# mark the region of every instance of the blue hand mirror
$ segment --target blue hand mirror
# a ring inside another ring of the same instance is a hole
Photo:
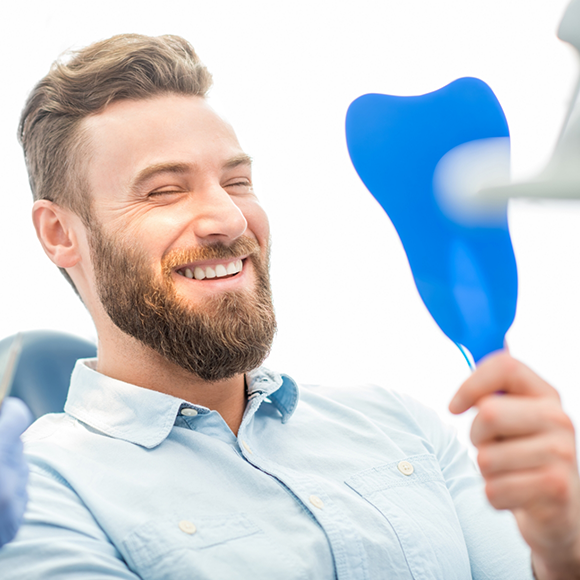
[[[489,353],[503,348],[505,335],[514,320],[517,298],[517,269],[508,228],[507,205],[495,208],[491,217],[482,212],[462,213],[440,193],[453,188],[442,177],[445,167],[464,169],[469,174],[486,175],[502,150],[509,166],[509,131],[504,113],[492,90],[479,79],[461,78],[437,91],[421,96],[404,97],[375,94],[362,95],[350,105],[346,119],[346,134],[349,153],[355,168],[364,183],[391,219],[404,246],[418,291],[425,305],[443,332],[463,350],[468,349],[476,362]],[[462,188],[460,178],[455,187]],[[476,191],[482,183],[473,186]]]

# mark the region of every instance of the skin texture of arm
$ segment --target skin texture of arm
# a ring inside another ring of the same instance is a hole
[[[500,510],[508,509],[513,512],[522,535],[532,550],[532,560],[537,580],[568,580],[580,578],[580,478],[578,472],[574,427],[570,419],[563,410],[557,391],[527,367],[504,352],[487,356],[460,388],[449,406],[451,413],[461,413],[474,406],[479,411],[472,425],[471,438],[478,451],[478,462],[486,484],[486,493],[491,505]]]

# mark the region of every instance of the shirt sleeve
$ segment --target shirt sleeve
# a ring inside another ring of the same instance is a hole
[[[437,458],[448,489],[452,497],[464,536],[470,559],[473,580],[509,579],[518,580],[534,580],[531,564],[531,551],[521,536],[514,517],[508,510],[498,511],[489,504],[484,489],[484,481],[465,447],[458,439],[454,428],[443,423],[437,414],[432,410],[411,399],[405,398],[405,404],[409,406],[430,443]]]
[[[94,519],[87,508],[72,489],[56,475],[47,473],[32,465],[30,472],[29,489],[29,502],[24,522],[14,541],[0,549],[0,577],[4,580],[68,579],[81,580],[98,580],[102,579],[137,580],[137,576],[130,571],[120,554]]]

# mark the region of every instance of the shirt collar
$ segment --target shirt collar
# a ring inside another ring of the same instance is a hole
[[[260,367],[257,369],[247,373],[248,385],[248,400],[260,396],[261,401],[268,397],[280,413],[282,418],[282,423],[286,423],[295,411],[299,399],[298,388],[293,379],[287,375],[275,373],[264,367]]]
[[[160,392],[140,387],[111,378],[96,371],[96,359],[82,359],[77,362],[72,374],[70,387],[64,411],[93,428],[109,436],[135,443],[147,448],[154,448],[166,439],[174,425],[176,417],[182,407],[194,408],[200,413],[208,413],[209,409]],[[282,422],[286,423],[294,411],[298,402],[298,389],[296,384],[291,378],[261,367],[247,374],[249,399],[259,393],[262,398],[269,397],[280,413]]]

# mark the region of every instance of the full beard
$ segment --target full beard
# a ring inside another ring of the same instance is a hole
[[[158,353],[164,358],[205,381],[214,382],[227,379],[257,368],[269,354],[276,330],[276,324],[270,288],[268,255],[262,257],[257,241],[244,237],[227,246],[221,243],[168,253],[162,260],[163,273],[161,280],[155,275],[144,254],[112,236],[106,236],[99,225],[91,224],[89,239],[98,295],[106,312],[116,326],[122,331]],[[193,306],[185,299],[177,295],[171,275],[174,268],[181,264],[202,260],[235,258],[247,254],[256,274],[255,287],[252,291],[234,292],[222,292]]]

